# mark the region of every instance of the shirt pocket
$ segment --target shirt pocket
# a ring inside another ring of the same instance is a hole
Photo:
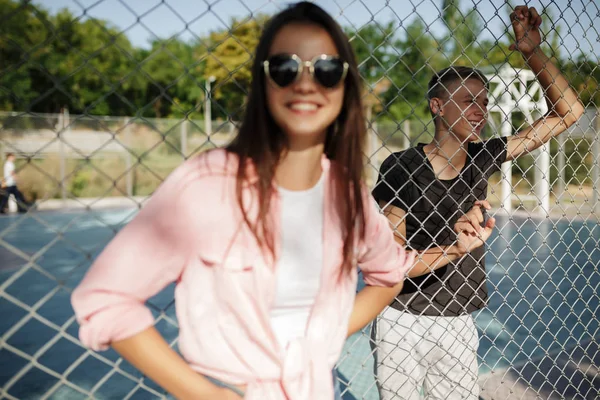
[[[205,267],[215,268],[216,272],[220,271],[239,272],[249,272],[255,270],[257,265],[261,265],[260,251],[254,241],[252,234],[242,227],[240,227],[236,230],[226,231],[216,231],[202,242],[197,251],[198,257]]]
[[[234,251],[230,251],[228,252],[224,250],[220,251],[216,250],[202,251],[199,255],[200,261],[207,267],[216,268],[231,272],[249,272],[255,269],[256,262],[251,254],[245,254],[246,252],[242,249]]]
[[[201,252],[198,256],[203,266],[204,275],[211,284],[216,306],[227,310],[231,307],[239,310],[241,304],[252,303],[260,293],[266,292],[264,288],[270,280],[266,279],[264,264],[260,262],[251,248],[235,248],[228,252],[217,249]],[[231,324],[231,320],[236,318],[227,311],[222,311],[217,318],[219,326]]]

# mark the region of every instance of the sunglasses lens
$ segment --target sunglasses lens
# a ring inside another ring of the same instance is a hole
[[[286,55],[276,55],[268,59],[268,70],[270,78],[280,87],[285,87],[292,83],[297,77],[299,66],[298,62],[290,56]]]
[[[344,63],[340,59],[334,58],[329,59],[320,59],[315,62],[314,67],[314,71],[315,79],[323,86],[328,88],[332,88],[339,84],[342,79],[344,75]]]

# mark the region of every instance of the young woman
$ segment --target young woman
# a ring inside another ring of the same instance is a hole
[[[380,214],[362,181],[365,126],[362,112],[360,82],[355,57],[343,31],[329,15],[314,4],[302,2],[279,13],[266,26],[256,51],[252,72],[253,80],[243,123],[236,139],[227,149],[208,151],[184,163],[167,178],[145,207],[102,252],[72,296],[82,342],[96,351],[111,347],[175,397],[182,399],[334,399],[332,372],[346,337],[368,324],[400,290],[405,273],[411,267],[414,255],[396,243],[386,218]],[[171,282],[177,282],[175,297],[180,330],[179,347],[184,359],[171,349],[153,326],[154,318],[143,303]],[[355,296],[358,264],[369,286]]]

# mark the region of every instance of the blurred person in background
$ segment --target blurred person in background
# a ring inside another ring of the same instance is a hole
[[[8,203],[11,195],[14,196],[17,206],[18,212],[22,213],[26,212],[30,205],[25,199],[23,195],[17,187],[17,177],[15,163],[15,157],[14,153],[6,153],[6,160],[3,167],[3,175],[2,184],[0,188],[0,214],[4,214],[8,212]]]

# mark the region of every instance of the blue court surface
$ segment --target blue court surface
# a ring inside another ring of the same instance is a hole
[[[597,398],[600,386],[598,371],[600,364],[600,225],[587,221],[577,221],[497,217],[497,229],[491,239],[487,258],[489,307],[475,314],[481,337],[479,351],[482,398],[512,398],[504,393],[507,383],[515,398],[528,398],[526,394],[548,398]],[[20,399],[40,399],[50,390],[49,399],[85,399],[84,395],[64,384],[68,381],[86,390],[94,390],[96,399],[149,399],[157,397],[120,373],[105,376],[113,369],[100,358],[115,361],[118,357],[112,350],[95,357],[75,343],[78,328],[69,301],[70,290],[78,283],[94,258],[122,225],[134,215],[136,210],[113,209],[100,211],[44,212],[20,216],[0,217],[0,388],[7,388],[8,395]],[[345,389],[344,399],[378,399],[373,376],[373,361],[366,332],[352,337],[347,341],[339,366],[340,380],[351,383]],[[158,316],[163,309],[170,318],[175,319],[172,285],[149,301]],[[178,329],[163,319],[156,325],[169,341],[176,338]],[[133,368],[125,363],[120,367],[134,376],[141,377]],[[148,387],[159,390],[153,383],[146,381]],[[11,398],[0,390],[0,398]]]

